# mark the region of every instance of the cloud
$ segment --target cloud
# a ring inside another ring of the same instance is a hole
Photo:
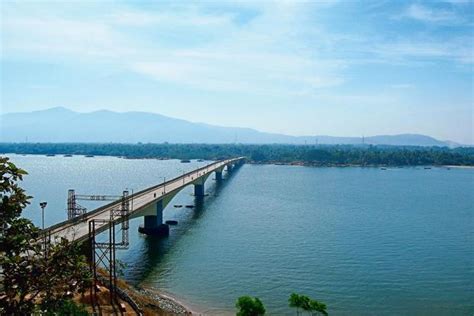
[[[163,25],[186,26],[194,26],[201,27],[205,26],[214,27],[218,27],[227,26],[233,23],[233,15],[219,15],[219,16],[207,14],[200,14],[192,10],[188,10],[177,14],[163,13],[153,13],[133,10],[131,11],[118,11],[109,15],[110,22],[117,25],[128,26],[147,26],[145,27]]]
[[[443,1],[452,5],[464,5],[468,4],[472,2],[472,0],[443,0]]]
[[[474,57],[473,46],[469,44],[474,40],[472,37],[461,37],[463,38],[452,39],[445,42],[425,40],[426,41],[406,40],[399,40],[375,45],[373,49],[374,53],[385,58],[394,59],[407,59],[412,60],[416,58],[422,61],[429,62],[439,59],[452,60],[462,64],[470,64],[474,63]]]
[[[137,72],[148,76],[159,81],[169,81],[212,91],[234,91],[263,94],[267,93],[278,94],[298,93],[303,90],[308,91],[340,85],[345,81],[333,71],[329,70],[329,65],[325,65],[324,69],[318,64],[306,59],[284,55],[270,54],[247,54],[240,52],[214,52],[178,51],[173,54],[164,57],[162,61],[138,62],[133,64],[132,69]]]
[[[371,63],[413,63],[415,59],[444,59],[462,63],[473,63],[472,38],[451,39],[444,41],[415,38],[411,36],[390,40],[349,31],[338,32],[316,19],[317,13],[337,6],[337,2],[299,2],[285,1],[253,3],[244,1],[231,3],[226,2],[223,8],[210,3],[202,6],[184,5],[147,10],[139,7],[117,6],[111,11],[109,6],[91,8],[87,3],[76,15],[67,7],[45,10],[39,15],[37,11],[23,8],[2,15],[2,41],[4,58],[21,56],[68,60],[75,63],[79,61],[98,64],[106,63],[127,71],[139,74],[160,82],[168,82],[210,91],[234,91],[263,94],[312,95],[322,89],[329,89],[343,85],[346,81],[345,73],[350,67]],[[432,23],[452,23],[459,18],[450,11],[436,10],[414,4],[407,7],[406,17]],[[247,10],[254,12],[250,17],[245,17]],[[246,23],[237,22],[243,15]]]
[[[7,56],[26,55],[33,55],[37,57],[46,56],[60,56],[65,57],[70,56],[82,58],[97,58],[110,57],[118,54],[123,55],[131,51],[131,49],[121,41],[120,36],[115,31],[105,24],[97,22],[74,20],[67,20],[62,18],[52,17],[5,17],[2,22],[2,34],[3,54]]]
[[[39,17],[35,11],[21,10],[4,17],[2,31],[5,56],[57,59],[98,63],[110,63],[127,70],[144,75],[158,81],[166,81],[213,91],[243,91],[251,93],[296,93],[301,90],[307,91],[340,85],[345,81],[340,75],[342,61],[311,58],[308,49],[299,49],[300,39],[292,38],[302,26],[298,20],[307,4],[299,4],[291,2],[279,2],[274,5],[262,4],[253,8],[259,13],[244,24],[235,23],[237,10],[200,10],[193,6],[178,8],[149,11],[121,7],[98,18],[79,15],[69,18],[53,10]],[[137,34],[136,27],[141,29]]]
[[[411,4],[402,16],[402,17],[409,18],[423,22],[427,23],[442,24],[462,24],[466,23],[465,19],[457,14],[451,10],[441,9],[437,9],[424,6],[417,4]]]
[[[389,85],[390,88],[395,89],[411,89],[415,87],[415,85],[411,84],[403,83],[399,83],[401,84],[393,84]]]

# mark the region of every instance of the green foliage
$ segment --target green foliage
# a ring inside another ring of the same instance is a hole
[[[326,312],[327,307],[324,303],[316,301],[317,300],[310,300],[309,305],[309,310],[313,315],[317,315],[319,313],[323,315],[328,315],[327,310]]]
[[[298,294],[294,293],[292,293],[289,298],[288,300],[289,304],[289,306],[295,308],[299,308],[301,305],[300,300],[300,296]]]
[[[312,315],[316,315],[320,314],[324,315],[328,315],[326,308],[327,308],[325,304],[312,299],[305,295],[301,295],[296,293],[292,293],[288,300],[289,306],[296,309],[297,315],[301,314],[300,309],[309,313]]]
[[[48,310],[45,314],[47,316],[63,315],[78,316],[88,316],[89,314],[83,305],[78,305],[73,301],[68,299],[63,301],[55,308],[52,308]]]
[[[275,162],[288,163],[297,162],[309,165],[320,166],[343,166],[347,165],[370,166],[380,165],[393,166],[448,165],[474,165],[474,147],[462,147],[451,149],[447,147],[390,146],[354,145],[281,145],[277,144],[267,145],[221,144],[141,144],[80,144],[76,143],[54,144],[39,143],[35,144],[27,143],[0,143],[0,153],[37,154],[71,154],[119,156],[129,158],[149,158],[204,159],[215,160],[232,157],[243,156],[256,163],[270,163]]]
[[[236,307],[240,310],[237,312],[237,316],[255,316],[264,315],[266,311],[263,304],[260,300],[260,299],[256,297],[254,298],[247,296],[241,296],[243,297],[239,297],[236,303]]]
[[[290,307],[295,308],[296,308],[296,312],[298,316],[300,313],[300,307],[301,309],[303,304],[300,295],[295,293],[292,293],[289,298],[288,300],[289,304]]]
[[[20,217],[30,198],[18,184],[26,173],[10,162],[8,158],[0,157],[0,272],[0,278],[4,282],[0,294],[0,314],[15,315],[27,315],[33,312],[37,303],[41,304],[41,311],[54,309],[61,305],[65,299],[73,293],[83,291],[89,286],[90,277],[85,257],[81,255],[78,245],[71,243],[65,239],[57,240],[47,246],[47,252],[43,248],[43,234],[30,220]]]
[[[0,228],[5,228],[19,217],[22,211],[29,203],[28,201],[31,197],[27,196],[22,188],[16,183],[23,180],[23,176],[27,174],[27,172],[18,168],[5,157],[0,157],[0,197],[1,201],[0,216]],[[1,247],[0,251],[3,250]]]

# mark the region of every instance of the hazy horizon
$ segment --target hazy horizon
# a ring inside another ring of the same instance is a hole
[[[79,112],[90,112],[103,109],[117,112],[138,111],[220,126],[234,126],[287,135],[323,135],[356,137],[376,135],[421,134],[465,144],[474,144],[473,117],[473,27],[474,5],[473,1],[443,1],[363,2],[331,1],[300,2],[280,1],[250,2],[245,1],[176,3],[167,1],[134,3],[120,1],[94,2],[2,2],[1,13],[1,113],[28,112],[60,106]]]
[[[137,113],[152,114],[157,115],[164,116],[163,114],[159,113],[140,111],[113,111],[106,109],[100,109],[89,111],[79,111],[73,110],[64,106],[51,107],[53,108],[36,110],[32,111],[14,112],[2,113],[5,114],[24,114],[54,110],[64,110],[69,111],[80,114],[89,114],[97,112],[109,112],[121,114],[132,113]],[[418,134],[414,133],[406,132],[405,133],[395,134],[359,135],[325,135],[321,134],[317,135],[304,135],[282,134],[283,135],[294,137],[323,137],[346,138],[366,138],[382,136],[389,136],[416,135],[432,137],[431,135]],[[212,124],[212,126],[227,128],[242,128],[246,129],[250,127],[240,126],[227,126],[216,124]],[[170,116],[165,116],[170,118],[179,120],[183,120],[187,122],[199,124],[209,124],[204,122],[192,121]],[[271,132],[256,128],[249,128],[262,133],[271,133]],[[433,137],[435,139],[441,141],[445,141],[450,142],[453,140],[447,139],[437,139]],[[474,144],[467,144],[457,143],[460,145],[472,146]]]

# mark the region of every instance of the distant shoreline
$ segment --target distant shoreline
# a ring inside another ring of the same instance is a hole
[[[319,168],[317,167],[326,168],[349,168],[353,167],[360,168],[385,168],[422,167],[447,168],[472,169],[474,169],[474,166],[468,165],[428,165],[430,164],[424,165],[396,165],[376,164],[372,165],[352,164],[327,164],[323,163],[321,164],[317,163],[305,162],[253,162],[249,161],[248,164],[261,165],[274,165],[291,166],[314,167]]]
[[[474,169],[474,165],[435,164],[399,164],[401,165],[393,164],[348,164],[336,163],[300,161],[280,161],[276,160],[268,161],[257,161],[247,160],[246,163],[256,165],[272,165],[295,166],[310,167],[333,168],[348,168],[352,167],[365,168],[391,168],[414,167],[428,167],[447,168],[451,168]],[[154,160],[179,160],[182,158],[166,157],[133,157],[114,155],[95,155],[58,153],[54,154],[34,153],[18,153],[13,152],[9,153],[0,153],[0,155],[7,155],[13,154],[23,156],[40,156],[55,157],[55,156],[68,158],[67,157],[81,156],[85,158],[102,157],[110,157],[135,160],[135,159]],[[190,160],[199,160],[197,157]],[[212,161],[212,159],[204,159],[207,160]]]

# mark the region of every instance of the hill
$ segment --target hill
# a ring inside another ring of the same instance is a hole
[[[250,128],[224,127],[192,122],[165,116],[159,114],[142,112],[128,112],[120,113],[104,110],[87,113],[78,113],[62,107],[57,107],[46,110],[22,113],[11,113],[0,115],[0,142],[44,142],[57,143],[62,142],[109,143],[161,143],[165,142],[174,143],[222,143],[263,144],[267,143],[284,144],[363,144],[409,146],[453,146],[452,142],[438,140],[428,136],[415,134],[383,135],[362,138],[358,137],[310,136],[294,136],[262,132]]]

